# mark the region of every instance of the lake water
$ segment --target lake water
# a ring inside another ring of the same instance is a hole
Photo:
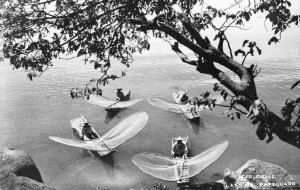
[[[218,143],[225,140],[229,140],[229,146],[225,153],[212,165],[191,180],[192,183],[202,183],[221,179],[224,169],[229,168],[235,171],[249,159],[258,159],[279,165],[299,179],[300,171],[300,158],[299,149],[280,141],[277,137],[269,144],[258,139],[255,133],[256,128],[246,119],[232,121],[222,114],[225,110],[219,107],[212,112],[204,112],[199,126],[188,122],[182,116],[156,108],[148,103],[147,98],[157,96],[172,100],[172,92],[182,89],[187,89],[190,95],[198,95],[203,91],[212,91],[212,84],[216,82],[209,77],[196,72],[194,68],[184,64],[173,54],[163,53],[136,57],[133,65],[128,71],[126,78],[114,81],[104,88],[104,96],[114,98],[115,88],[119,86],[132,90],[132,98],[143,98],[143,101],[113,116],[107,114],[104,109],[90,104],[82,100],[72,100],[69,95],[69,89],[73,87],[84,86],[89,79],[97,76],[97,72],[93,70],[91,65],[85,65],[79,60],[57,60],[54,67],[32,82],[26,79],[26,73],[22,71],[13,71],[7,62],[0,64],[0,118],[2,122],[0,126],[0,146],[24,150],[31,155],[38,167],[45,183],[58,189],[69,190],[81,190],[94,189],[98,187],[116,189],[143,188],[150,187],[157,182],[161,182],[174,189],[176,183],[160,181],[141,171],[131,161],[133,156],[142,152],[152,152],[170,156],[171,138],[186,134],[188,129],[190,140],[189,144],[190,156],[196,155]],[[49,136],[72,138],[70,120],[79,117],[81,113],[89,120],[97,131],[103,134],[129,115],[143,110],[149,114],[149,120],[145,128],[134,137],[119,147],[116,152],[103,158],[85,151],[59,144],[50,140]],[[292,83],[300,79],[300,57],[299,53],[293,56],[271,57],[256,60],[252,59],[248,64],[255,63],[262,67],[262,71],[256,79],[259,98],[260,96],[273,112],[279,113],[286,98],[294,98],[299,96],[299,87],[293,90],[289,89]],[[121,70],[114,67],[114,71]]]

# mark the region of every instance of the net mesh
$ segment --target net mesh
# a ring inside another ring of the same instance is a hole
[[[123,120],[117,125],[112,129],[102,136],[102,139],[104,139],[104,142],[112,148],[115,148],[129,139],[137,134],[146,124],[148,120],[148,116],[146,112],[141,112],[130,116]]]
[[[150,104],[156,107],[160,108],[164,110],[169,111],[176,113],[181,113],[181,112],[179,108],[178,104],[175,103],[165,99],[158,97],[154,97],[156,98],[149,98],[148,100]]]
[[[171,158],[162,155],[151,153],[142,153],[137,155],[132,159],[133,163],[146,173],[160,179],[165,180],[172,181],[176,181],[180,179],[180,172],[182,167],[182,163],[177,163]]]
[[[228,145],[228,141],[227,141],[220,143],[209,149],[194,157],[188,158],[190,159],[186,162],[189,166],[189,176],[192,177],[198,174],[206,168],[217,160],[223,153],[226,149]]]

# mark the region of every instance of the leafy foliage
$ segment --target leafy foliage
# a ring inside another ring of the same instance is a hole
[[[285,0],[261,1],[255,4],[255,8],[251,7],[247,10],[239,11],[235,14],[231,13],[208,6],[202,12],[192,11],[195,6],[202,6],[205,4],[200,0],[187,1],[181,0],[158,0],[128,1],[124,0],[108,1],[94,1],[88,0],[78,1],[70,0],[66,1],[58,0],[50,0],[46,1],[34,0],[14,1],[16,0],[1,0],[0,24],[0,28],[4,38],[4,43],[3,48],[4,58],[9,58],[12,65],[17,69],[23,67],[27,71],[41,73],[51,66],[51,62],[53,58],[59,58],[62,54],[81,56],[100,62],[109,63],[111,58],[115,58],[125,65],[129,65],[132,60],[132,53],[150,49],[147,34],[139,30],[128,21],[132,18],[146,20],[148,15],[158,15],[157,19],[167,23],[189,38],[189,35],[178,22],[174,12],[171,7],[174,3],[178,4],[187,15],[190,15],[193,20],[193,24],[199,31],[211,26],[215,29],[225,31],[230,26],[224,26],[220,28],[214,27],[213,21],[217,18],[224,18],[228,24],[230,20],[236,21],[237,25],[250,20],[252,15],[259,11],[268,13],[266,17],[271,23],[275,34],[283,31],[292,23],[298,24],[299,19],[299,15],[291,15],[289,10],[290,2]],[[165,37],[160,31],[153,31],[154,36],[160,38]],[[273,37],[269,42],[275,42],[277,38]],[[28,76],[31,79],[37,75],[32,74]]]
[[[273,41],[275,44],[280,41],[274,36],[268,41],[268,45],[271,45]]]
[[[254,56],[254,51],[257,51],[258,54],[261,55],[262,51],[257,45],[258,44],[254,41],[244,40],[243,45],[242,43],[242,48],[248,48],[248,52],[246,54],[244,50],[240,49],[236,50],[234,54],[236,55],[234,56],[238,56],[241,53],[244,58],[242,62],[243,65],[246,59],[249,54],[252,56]]]
[[[287,99],[284,106],[282,107],[281,112],[281,113],[283,117],[285,122],[288,124],[292,125],[293,127],[296,126],[300,127],[300,121],[299,123],[300,115],[300,97],[295,100],[289,99]],[[293,120],[293,116],[295,116],[297,117]],[[293,122],[293,125],[292,123]]]
[[[220,106],[227,107],[229,108],[222,114],[228,115],[226,116],[232,120],[236,119],[235,118],[239,119],[241,118],[241,114],[247,114],[241,110],[237,107],[241,100],[237,97],[228,93],[224,88],[217,83],[215,83],[213,89],[215,91],[219,91],[221,95],[222,95],[224,100],[227,100],[229,96],[230,98],[229,104],[228,106],[224,105],[220,105]],[[236,111],[233,111],[234,110]]]

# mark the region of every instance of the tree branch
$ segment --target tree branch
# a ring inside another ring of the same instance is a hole
[[[239,94],[242,93],[243,89],[242,86],[236,83],[224,72],[216,68],[212,62],[206,60],[202,60],[201,57],[198,61],[192,60],[190,60],[185,54],[181,53],[183,52],[179,49],[177,41],[174,45],[171,45],[173,52],[174,50],[177,54],[182,60],[184,62],[194,66],[197,66],[197,71],[199,71],[201,73],[208,74],[212,76],[218,80],[219,82],[225,86],[235,94]]]
[[[184,26],[188,31],[193,39],[195,39],[198,45],[202,46],[201,47],[206,49],[207,47],[207,45],[205,41],[201,36],[200,34],[195,28],[192,24],[190,20],[187,16],[182,13],[178,11],[173,7],[173,11],[174,10],[178,13],[177,18],[182,22]]]
[[[230,58],[225,54],[221,52],[216,48],[211,45],[204,42],[206,44],[202,45],[203,42],[200,40],[199,42],[201,47],[197,53],[205,58],[218,63],[224,66],[232,71],[238,75],[242,82],[247,83],[250,79],[251,81],[251,76],[247,69],[240,64],[234,60]],[[189,32],[195,39],[203,39],[198,32],[192,25],[189,19],[181,13],[180,13],[178,18]]]
[[[180,49],[179,50],[178,44],[176,41],[173,46],[172,44],[171,46],[172,50],[176,52],[179,57],[180,57],[182,61],[191,65],[196,66],[197,66],[197,61],[193,60],[191,60],[184,54],[183,53]]]

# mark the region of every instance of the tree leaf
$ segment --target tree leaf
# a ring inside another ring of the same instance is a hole
[[[213,89],[213,91],[218,91],[219,88],[218,83],[215,83]]]
[[[257,51],[260,56],[262,52],[261,49],[256,46]]]
[[[251,46],[249,53],[253,56],[254,56],[254,51],[252,47]]]
[[[27,76],[32,82],[33,78],[32,73],[28,73]]]
[[[243,56],[245,56],[245,52],[243,50],[239,49],[236,51],[234,52],[236,53],[234,53],[236,57],[240,52]]]
[[[268,42],[268,46],[269,44],[270,46],[273,41],[276,45],[277,42],[279,42],[278,37],[277,39],[274,35]]]
[[[244,47],[249,41],[250,40],[244,40],[242,47]]]
[[[236,25],[243,25],[243,23],[242,19],[238,19],[240,20],[237,20]]]
[[[221,93],[222,97],[226,91],[224,90],[222,90]]]
[[[224,100],[226,100],[228,96],[228,93],[226,91],[223,96]]]

